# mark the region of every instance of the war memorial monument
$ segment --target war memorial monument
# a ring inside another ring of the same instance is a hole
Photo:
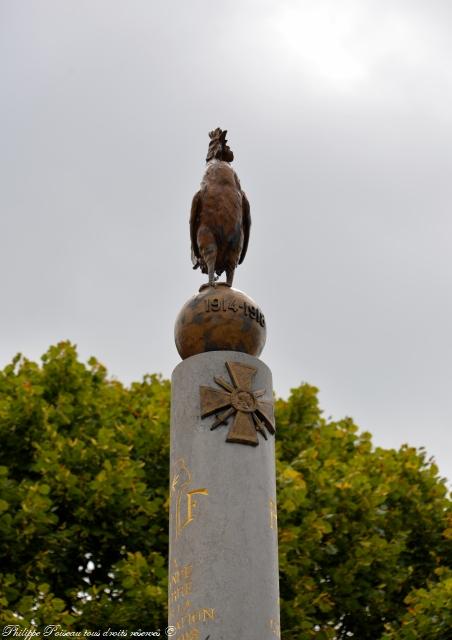
[[[174,369],[172,379],[170,489],[169,621],[168,634],[178,640],[270,640],[279,637],[279,601],[273,392],[271,371],[259,358],[266,340],[265,317],[258,305],[245,293],[232,287],[236,267],[243,262],[247,251],[251,223],[249,202],[231,165],[234,156],[227,143],[225,130],[217,129],[210,133],[206,172],[191,207],[190,228],[193,268],[198,268],[209,277],[197,293],[184,304],[176,320],[175,340],[182,362]],[[216,281],[223,272],[227,282]]]

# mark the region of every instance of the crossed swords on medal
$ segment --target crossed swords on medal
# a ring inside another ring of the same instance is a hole
[[[259,399],[266,393],[265,389],[252,390],[252,382],[257,372],[256,368],[237,362],[225,362],[231,384],[222,377],[215,375],[214,380],[222,390],[206,386],[200,386],[201,410],[201,419],[215,414],[216,419],[210,427],[211,431],[222,425],[226,425],[230,417],[234,415],[234,420],[228,431],[226,442],[237,443],[255,446],[259,444],[257,432],[267,439],[266,429],[271,434],[275,434],[275,424],[273,402],[266,401]]]

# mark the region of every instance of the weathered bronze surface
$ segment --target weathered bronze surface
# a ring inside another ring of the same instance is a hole
[[[265,318],[261,311],[254,301],[241,291],[231,288],[225,283],[218,283],[216,287],[203,286],[198,294],[189,299],[182,308],[176,320],[175,329],[175,340],[178,351],[182,359],[207,351],[228,350],[244,352],[254,356],[259,356],[263,349],[266,338],[266,329]]]
[[[258,432],[267,440],[266,428],[271,434],[275,434],[275,425],[273,403],[259,400],[265,393],[265,389],[252,390],[252,382],[257,370],[253,367],[236,362],[225,362],[232,384],[218,376],[213,379],[222,390],[205,386],[200,386],[201,412],[202,419],[214,414],[216,418],[211,427],[212,431],[221,425],[225,425],[231,416],[235,416],[225,441],[255,446],[259,444],[257,436]]]
[[[236,266],[242,263],[245,257],[248,245],[251,220],[249,203],[236,174],[229,164],[234,158],[233,153],[227,144],[226,136],[227,132],[218,128],[209,133],[210,141],[207,157],[207,167],[199,190],[193,198],[190,219],[190,229],[193,269],[200,267],[203,273],[208,273],[208,282],[213,287],[215,283],[215,273],[219,276],[226,271],[227,285],[232,286]]]

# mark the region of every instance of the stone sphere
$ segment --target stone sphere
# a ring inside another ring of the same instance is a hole
[[[224,283],[219,283],[214,287],[207,285],[202,286],[199,293],[191,297],[184,305],[178,315],[175,326],[175,341],[177,349],[182,359],[204,352],[227,350],[243,352],[255,356],[259,356],[263,349],[266,338],[266,327],[264,315],[254,301],[243,292],[232,288]]]

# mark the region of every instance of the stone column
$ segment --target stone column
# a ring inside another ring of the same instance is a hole
[[[188,357],[175,368],[172,379],[170,498],[169,634],[177,640],[270,640],[280,637],[279,626],[277,535],[272,380],[270,369],[256,357],[236,351],[211,351]]]

